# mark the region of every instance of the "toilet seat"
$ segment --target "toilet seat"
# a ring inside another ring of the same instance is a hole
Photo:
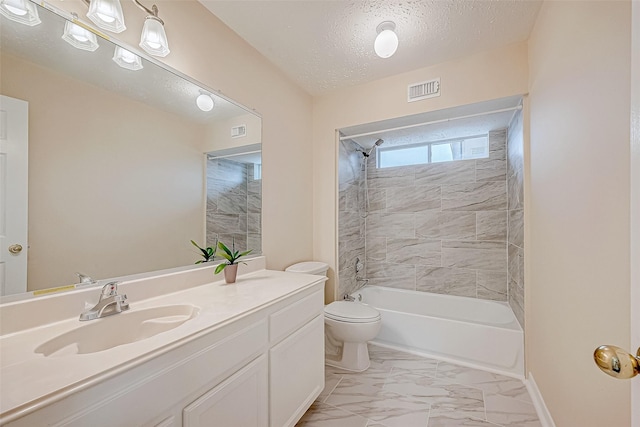
[[[367,323],[376,322],[381,319],[380,313],[374,308],[357,302],[343,301],[335,301],[326,306],[325,305],[324,313],[325,317],[333,320],[348,323]]]

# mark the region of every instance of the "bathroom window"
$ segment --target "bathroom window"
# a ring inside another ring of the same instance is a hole
[[[256,180],[261,180],[262,170],[262,166],[261,164],[255,163],[253,166],[253,179]]]
[[[488,138],[485,136],[475,136],[467,138],[452,140],[440,141],[400,146],[380,147],[377,152],[377,168],[383,168],[433,163],[484,158],[489,157],[489,149]]]

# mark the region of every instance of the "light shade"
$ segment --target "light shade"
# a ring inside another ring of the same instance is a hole
[[[156,56],[164,57],[170,53],[168,42],[163,23],[160,19],[154,16],[147,16],[143,28],[139,46],[145,50],[149,54]]]
[[[113,61],[121,67],[127,69],[135,71],[142,69],[143,67],[141,58],[137,55],[117,45],[114,52]]]
[[[374,50],[377,55],[382,58],[389,58],[396,52],[399,42],[398,38],[395,32],[395,24],[390,21],[384,21],[377,28],[378,35],[377,36],[374,43]]]
[[[124,17],[121,5],[119,0],[90,0],[87,17],[99,27],[112,32],[119,33],[125,30]]]
[[[64,40],[76,48],[88,51],[94,51],[99,47],[96,35],[90,31],[70,21],[66,21],[64,31],[62,38]]]
[[[0,0],[0,14],[15,22],[30,26],[34,26],[41,23],[37,10],[36,5],[27,0]]]
[[[214,107],[214,102],[211,96],[205,93],[201,93],[196,99],[196,103],[199,109],[206,112],[211,111]]]

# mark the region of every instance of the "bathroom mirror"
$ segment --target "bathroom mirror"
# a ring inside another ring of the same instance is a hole
[[[208,153],[229,150],[234,153],[252,152],[252,165],[260,165],[261,119],[257,114],[153,59],[139,50],[113,40],[97,37],[98,48],[94,51],[80,50],[62,39],[65,23],[72,19],[66,12],[36,5],[41,24],[29,26],[1,17],[1,60],[0,91],[4,100],[11,98],[27,101],[28,108],[28,241],[3,241],[1,262],[7,277],[21,277],[10,272],[19,257],[26,257],[26,291],[35,291],[79,283],[78,272],[97,280],[195,264],[201,257],[189,240],[205,245],[215,233],[241,241],[239,226],[226,236],[228,223],[215,224],[237,203],[243,204],[239,209],[247,214],[247,199],[242,201],[233,193],[221,199],[224,207],[218,216],[206,214],[216,185],[227,185],[219,180],[207,178]],[[252,212],[252,227],[249,239],[249,219],[244,219],[246,242],[257,256],[260,252],[260,212]],[[121,67],[112,59],[118,45],[141,58],[142,69],[134,70]],[[209,112],[199,109],[195,100],[202,94],[215,104]],[[7,246],[19,242],[24,249],[18,254],[9,254]],[[2,187],[10,191],[14,188],[10,177],[3,175]],[[257,194],[260,181],[252,176],[251,187],[253,196]],[[15,293],[17,279],[7,279]],[[253,211],[261,198],[252,197]],[[247,171],[261,168],[244,164]],[[2,114],[12,121],[12,112]],[[10,210],[16,207],[3,205],[3,209]],[[2,102],[3,111],[10,102]]]

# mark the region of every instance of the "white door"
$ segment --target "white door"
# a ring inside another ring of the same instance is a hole
[[[28,139],[28,102],[0,95],[0,295],[5,295],[25,292],[27,287],[27,243]]]

